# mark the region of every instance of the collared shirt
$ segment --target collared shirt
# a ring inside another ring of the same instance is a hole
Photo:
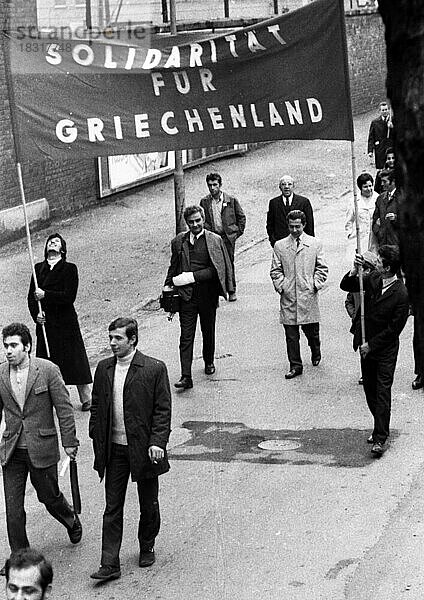
[[[222,191],[217,199],[212,197],[212,203],[211,203],[214,225],[214,231],[219,234],[223,232],[222,218],[221,214],[223,205],[223,194]]]
[[[283,195],[282,194],[282,199],[286,207],[287,206],[289,208],[291,207],[293,200],[293,193],[291,193],[291,194],[288,198]]]
[[[10,366],[9,371],[10,382],[14,396],[21,410],[23,410],[25,399],[27,382],[29,370],[29,361],[22,367],[17,366],[17,368]],[[18,448],[26,448],[27,446],[24,428],[23,427],[17,444]]]
[[[385,293],[390,286],[397,281],[398,277],[395,275],[390,278],[383,279],[382,282],[382,287],[381,294]]]
[[[202,230],[197,236],[193,235],[190,231],[189,237],[189,241],[191,245],[194,245],[196,239],[198,239],[203,235],[205,230],[203,228]]]

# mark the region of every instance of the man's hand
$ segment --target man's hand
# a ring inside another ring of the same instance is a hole
[[[173,277],[172,280],[175,286],[182,286],[191,284],[195,282],[193,272],[184,272],[179,275]]]
[[[34,296],[37,301],[44,299],[45,295],[45,293],[43,289],[37,287],[34,292]]]
[[[360,353],[362,358],[366,358],[370,351],[370,348],[368,342],[366,342],[359,347]]]
[[[45,324],[46,320],[44,311],[39,312],[36,319],[37,323],[41,324]]]
[[[78,447],[77,446],[75,447],[66,447],[64,448],[65,452],[70,458],[71,460],[75,460],[78,451]]]
[[[148,450],[149,457],[152,463],[156,464],[162,460],[163,460],[164,456],[164,450],[161,448],[157,446],[150,446]]]

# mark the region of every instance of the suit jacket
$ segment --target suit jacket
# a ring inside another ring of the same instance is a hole
[[[385,155],[387,148],[393,146],[393,128],[390,129],[388,134],[388,129],[387,122],[380,117],[378,117],[371,122],[369,131],[367,151],[370,153],[374,152],[375,156],[375,165],[378,170],[384,168],[386,157]]]
[[[270,243],[273,247],[275,242],[288,236],[289,232],[287,218],[287,214],[293,210],[301,210],[306,215],[306,223],[304,231],[307,235],[314,236],[314,220],[312,207],[308,198],[293,193],[292,203],[288,210],[285,205],[285,199],[280,195],[270,200],[267,216],[267,222],[266,227]]]
[[[219,235],[204,229],[206,244],[212,264],[218,280],[219,291],[219,295],[225,297],[230,293],[234,291],[232,280],[232,266],[226,249],[222,239]],[[181,232],[171,241],[171,260],[165,281],[165,285],[173,286],[172,277],[182,273],[191,271],[189,253],[189,232]],[[187,301],[191,299],[193,288],[193,284],[183,286],[179,286],[178,291],[182,299]],[[211,278],[211,273],[209,269],[194,272],[195,282],[201,282]]]
[[[404,283],[399,279],[390,286],[385,293],[381,295],[382,283],[381,275],[377,272],[373,272],[364,277],[365,338],[371,350],[370,355],[378,357],[398,350],[399,337],[407,321],[409,310],[408,294]],[[341,289],[348,292],[359,292],[359,280],[357,276],[351,276],[348,272],[343,278],[340,284]],[[360,309],[358,310],[353,322],[351,331],[354,335],[353,344],[355,351],[361,343]]]
[[[133,481],[156,476],[168,471],[170,467],[166,453],[166,448],[170,434],[171,410],[171,395],[167,369],[163,362],[136,351],[128,371],[123,390],[124,421],[128,445],[131,475]],[[91,412],[89,424],[89,435],[92,439],[95,459],[94,468],[102,479],[111,454],[112,439],[113,385],[116,361],[114,356],[99,362],[94,377]],[[152,464],[148,455],[148,449],[152,444],[165,450],[165,458],[156,465]]]
[[[57,432],[54,420],[53,411],[54,406],[57,415],[63,447],[75,447],[79,444],[76,434],[73,408],[69,398],[69,394],[62,378],[58,367],[50,361],[38,358],[31,358],[30,362],[27,382],[25,403],[22,411],[16,400],[11,388],[8,363],[0,364],[0,414],[4,410],[5,428],[0,445],[0,461],[2,466],[6,465],[15,449],[22,430],[24,428],[28,453],[32,464],[37,468],[47,468],[57,463],[60,458]]]
[[[303,233],[298,248],[295,241],[291,235],[275,243],[270,274],[275,289],[280,295],[280,322],[287,325],[298,325],[319,322],[320,317],[318,302],[318,291],[323,287],[328,275],[328,268],[324,260],[321,242],[315,238]]]
[[[245,229],[246,221],[246,217],[237,199],[223,192],[222,210],[221,214],[223,230],[225,235],[232,244],[234,244],[237,238],[241,236]],[[215,232],[212,207],[213,198],[210,194],[200,200],[200,206],[205,210],[205,229]]]
[[[376,237],[377,241],[379,247],[385,244],[399,245],[399,205],[400,193],[397,189],[389,200],[389,193],[386,191],[379,195],[376,201],[376,207],[374,211],[372,229]],[[397,219],[393,221],[386,219],[386,215],[391,212],[397,214]]]

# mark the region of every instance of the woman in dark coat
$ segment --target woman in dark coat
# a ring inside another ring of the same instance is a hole
[[[28,306],[33,319],[36,324],[36,335],[37,339],[36,356],[49,359],[59,366],[62,375],[66,384],[73,384],[77,386],[78,391],[83,410],[89,410],[91,402],[91,395],[90,384],[92,380],[89,364],[79,326],[77,315],[73,305],[76,298],[78,287],[78,271],[76,265],[66,261],[66,243],[62,236],[56,233],[47,238],[44,254],[46,260],[35,265],[38,287],[36,288],[32,277],[28,294]],[[50,353],[50,358],[47,354],[42,327],[43,322],[45,326]],[[42,311],[40,314],[38,300],[40,301]]]

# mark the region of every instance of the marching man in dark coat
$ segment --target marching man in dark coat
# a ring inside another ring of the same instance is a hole
[[[386,155],[386,151],[388,147],[393,147],[393,122],[391,116],[390,109],[387,102],[381,102],[379,106],[380,115],[371,122],[369,130],[367,150],[370,159],[372,160],[374,154],[375,159],[375,165],[376,169],[383,169],[385,165]]]
[[[233,272],[230,260],[222,238],[218,235],[205,229],[205,213],[201,206],[193,205],[185,208],[184,218],[189,228],[189,232],[181,232],[171,242],[171,259],[164,285],[164,291],[176,286],[181,299],[179,315],[181,332],[179,347],[180,351],[181,379],[173,385],[182,390],[193,388],[192,371],[193,349],[198,315],[203,339],[203,358],[205,365],[205,374],[212,375],[215,371],[214,359],[215,349],[215,325],[219,296],[226,297],[233,292]]]
[[[75,264],[67,262],[66,257],[67,252],[66,243],[61,235],[54,233],[47,238],[44,254],[46,260],[35,265],[38,287],[36,288],[32,277],[28,294],[28,306],[32,317],[36,324],[36,335],[37,339],[36,356],[49,359],[59,366],[63,378],[66,384],[77,386],[83,412],[90,409],[90,384],[92,380],[89,364],[79,326],[78,319],[74,306],[78,288],[78,271]],[[50,354],[50,357],[47,352],[42,329],[42,323],[45,327]],[[40,301],[42,311],[40,314],[38,301]]]
[[[109,325],[109,343],[114,356],[101,361],[97,367],[94,378],[89,434],[93,441],[95,459],[94,467],[102,480],[105,475],[106,506],[103,517],[101,567],[90,576],[94,579],[106,581],[119,578],[121,574],[119,555],[123,531],[123,518],[126,490],[129,477],[137,483],[140,511],[138,530],[139,552],[139,567],[149,567],[155,562],[154,543],[160,527],[160,517],[158,499],[158,476],[169,470],[166,448],[170,432],[171,410],[171,396],[167,370],[165,364],[136,350],[138,339],[138,327],[136,319],[118,318]]]

